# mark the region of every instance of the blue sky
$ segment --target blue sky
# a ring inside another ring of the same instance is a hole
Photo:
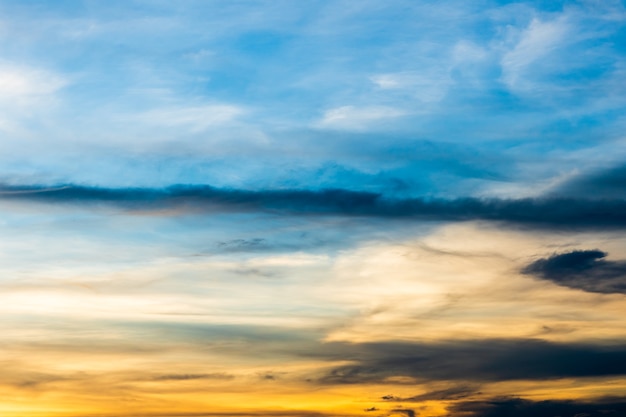
[[[240,188],[348,188],[425,195],[533,195],[578,172],[620,164],[624,100],[624,8],[622,2],[393,2],[387,6],[376,2],[184,2],[177,6],[164,2],[4,2],[2,8],[4,94],[2,130],[3,176],[11,183],[74,183],[105,186],[160,186],[188,183]]]
[[[626,4],[622,1],[515,1],[340,0],[24,1],[0,0],[0,305],[2,344],[0,351],[0,413],[4,417],[152,416],[479,417],[626,416],[626,390],[626,238]]]

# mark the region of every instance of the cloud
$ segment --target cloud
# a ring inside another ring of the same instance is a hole
[[[33,185],[25,186],[3,185],[0,189],[0,200],[25,200],[58,204],[89,205],[105,205],[132,211],[165,211],[169,213],[209,213],[223,211],[260,211],[289,214],[365,216],[437,221],[473,221],[478,220],[504,222],[532,227],[555,228],[597,228],[626,227],[626,200],[597,200],[560,198],[492,199],[469,198],[449,199],[419,198],[397,199],[386,198],[382,193],[350,191],[343,189],[308,190],[304,189],[254,190],[225,189],[199,185],[175,186],[164,188],[105,188],[74,185],[48,186]]]
[[[590,292],[603,293],[619,293],[626,294],[626,261],[605,261],[607,253],[599,250],[577,250],[570,252],[553,255],[547,258],[542,258],[533,262],[522,269],[523,273],[536,276],[542,279],[551,281],[559,285]]]
[[[560,184],[550,193],[557,196],[574,197],[583,197],[593,199],[607,199],[624,198],[626,189],[626,164],[622,164],[608,169],[604,169],[591,172],[584,172],[574,176],[568,180]]]
[[[417,415],[415,411],[411,409],[393,409],[392,412],[395,413],[401,414],[407,417],[414,417]]]
[[[12,65],[0,65],[0,96],[4,100],[8,99],[17,100],[24,98],[33,97],[52,94],[67,84],[66,80],[55,74],[42,70]]]
[[[219,125],[229,122],[245,112],[243,109],[233,105],[218,104],[214,105],[210,105],[191,107],[178,107],[157,109],[148,111],[137,116],[138,119],[145,123],[158,126],[177,128],[187,128],[194,132],[200,132],[212,126]]]
[[[417,381],[425,380],[490,382],[516,380],[542,380],[626,375],[626,345],[597,345],[578,343],[557,343],[534,339],[484,339],[435,342],[431,343],[407,342],[387,342],[352,344],[344,343],[329,343],[320,348],[330,358],[337,360],[350,360],[354,364],[336,367],[318,379],[321,384],[348,384],[391,383],[399,378],[408,378]],[[429,397],[453,395],[452,391],[427,394],[425,399]],[[460,395],[468,391],[461,390],[456,393]],[[392,396],[384,399],[396,399]]]
[[[358,107],[348,105],[327,110],[322,119],[318,124],[319,127],[342,128],[361,130],[371,126],[374,123],[407,115],[406,111],[396,108],[384,106]]]
[[[503,416],[512,417],[553,417],[557,416],[588,417],[617,417],[626,415],[626,398],[602,398],[586,400],[554,400],[536,401],[519,398],[496,398],[491,400],[462,402],[452,405],[448,410],[454,415],[461,415],[469,417],[499,417]]]
[[[155,381],[183,381],[205,379],[213,379],[224,380],[233,379],[235,376],[223,373],[212,373],[210,374],[165,374],[157,376],[152,379]]]
[[[386,395],[382,397],[383,400],[397,402],[412,402],[435,401],[457,400],[469,397],[478,393],[479,393],[476,388],[463,385],[459,386],[453,386],[445,389],[432,391],[409,397],[398,397],[391,395]]]
[[[257,411],[257,410],[237,412],[220,411],[214,410],[195,412],[191,412],[177,411],[165,413],[153,412],[143,412],[139,414],[135,413],[129,414],[109,413],[105,414],[81,414],[80,417],[354,417],[354,414],[343,414],[335,413],[329,414],[322,412],[307,410],[296,410],[290,411],[281,409],[275,410],[265,410]]]
[[[16,132],[29,125],[25,120],[34,119],[40,122],[42,117],[50,107],[57,92],[68,84],[67,79],[53,72],[38,68],[10,63],[0,63],[0,109],[3,113],[0,117],[0,129]]]
[[[270,248],[270,244],[263,238],[254,238],[250,239],[235,239],[227,241],[223,241],[217,242],[217,247],[221,250],[225,252],[242,252],[261,251],[266,250]]]
[[[421,102],[432,103],[440,101],[445,95],[452,82],[447,69],[434,67],[428,71],[416,72],[405,72],[378,74],[370,77],[370,79],[380,90],[397,90],[408,91]]]
[[[503,80],[510,89],[516,91],[522,90],[523,91],[531,88],[533,80],[529,78],[534,63],[544,58],[549,60],[551,53],[561,45],[566,36],[569,29],[565,18],[552,21],[542,21],[538,19],[533,19],[527,28],[522,33],[518,42],[513,49],[506,53],[503,57],[501,63],[503,75]]]

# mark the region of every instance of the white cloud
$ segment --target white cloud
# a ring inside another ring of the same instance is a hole
[[[66,80],[55,74],[46,71],[25,67],[6,65],[0,65],[0,99],[4,101],[52,94],[63,87],[67,84]]]
[[[68,83],[66,79],[52,72],[21,65],[0,63],[0,130],[16,132],[24,129],[25,121],[36,117],[41,120],[44,113],[55,103],[56,93]]]
[[[533,64],[552,55],[557,49],[563,45],[567,38],[570,28],[566,19],[563,17],[556,20],[544,22],[534,18],[529,25],[521,34],[518,42],[512,49],[504,54],[501,61],[502,73],[502,81],[506,84],[508,88],[515,91],[526,90],[531,88],[533,84],[532,77]]]
[[[622,307],[605,295],[576,291],[521,274],[518,270],[533,260],[556,251],[566,251],[577,247],[582,239],[588,247],[599,247],[611,253],[623,253],[624,240],[602,233],[588,233],[584,235],[513,231],[481,224],[467,223],[442,226],[417,240],[392,243],[373,242],[342,253],[333,264],[332,280],[315,289],[326,298],[326,305],[336,304],[360,312],[328,335],[327,340],[360,341],[385,340],[391,333],[408,339],[416,338],[432,340],[477,337],[532,337],[545,325],[572,329],[571,333],[544,336],[582,340],[599,331],[623,335],[624,329],[615,319],[623,316]],[[473,241],[471,248],[466,245]]]
[[[425,47],[414,54],[419,60],[419,69],[375,74],[368,78],[379,90],[409,95],[412,100],[416,99],[422,103],[429,104],[440,102],[454,86],[455,82],[454,74],[462,73],[464,77],[475,77],[479,70],[489,57],[489,50],[465,39],[436,52],[431,51],[432,46]]]
[[[321,127],[329,127],[338,128],[357,129],[367,127],[373,122],[377,122],[387,119],[395,118],[407,115],[406,111],[397,108],[381,106],[357,107],[353,106],[342,106],[327,110],[322,119],[318,124]]]
[[[453,49],[453,62],[457,65],[465,64],[471,62],[478,62],[483,60],[488,57],[488,51],[484,48],[474,43],[465,40],[461,40],[455,45]]]
[[[382,74],[380,75],[373,76],[369,79],[378,87],[384,89],[393,89],[400,88],[406,85],[406,81],[402,75],[403,74]]]
[[[146,112],[139,116],[140,120],[150,124],[168,127],[188,127],[191,131],[198,132],[204,130],[212,126],[224,124],[233,120],[238,116],[245,112],[242,108],[234,105],[218,104],[190,107],[176,107],[157,109]]]
[[[440,101],[446,93],[452,81],[446,68],[431,67],[426,71],[422,72],[412,71],[392,73],[378,74],[370,77],[370,80],[379,88],[383,90],[406,90],[414,97],[423,102],[429,103]]]

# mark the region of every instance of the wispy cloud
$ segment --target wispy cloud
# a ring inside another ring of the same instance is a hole
[[[530,71],[538,61],[548,62],[552,59],[551,55],[562,43],[568,39],[567,34],[570,29],[566,19],[562,16],[559,20],[544,21],[534,18],[527,27],[520,35],[519,40],[511,50],[504,54],[501,62],[503,73],[503,81],[513,91],[525,92],[536,87]]]
[[[4,64],[0,66],[0,92],[4,100],[13,100],[19,102],[28,98],[33,98],[53,94],[61,88],[67,85],[67,81],[57,74],[51,73],[44,70],[15,65]]]
[[[428,73],[422,72],[407,72],[380,74],[370,77],[371,81],[379,88],[385,90],[401,90],[410,95],[416,98],[423,103],[434,103],[440,101],[446,93],[448,88],[452,81],[445,68],[431,68]]]
[[[220,104],[195,107],[181,107],[167,108],[151,110],[137,116],[137,119],[146,124],[150,125],[182,129],[187,129],[192,132],[200,132],[210,127],[222,125],[233,120],[238,116],[244,113],[243,109],[237,106],[231,105]]]
[[[372,124],[407,115],[406,111],[396,108],[379,106],[371,107],[357,107],[349,105],[330,109],[325,112],[323,118],[319,121],[318,126],[322,127],[339,128],[362,130],[372,127]]]
[[[57,106],[58,91],[69,84],[68,79],[62,75],[51,71],[26,65],[5,62],[0,65],[0,108],[4,114],[0,118],[0,128],[13,134],[29,130],[33,121],[43,118],[47,119],[51,109]]]

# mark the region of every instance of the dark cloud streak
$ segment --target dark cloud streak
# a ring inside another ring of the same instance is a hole
[[[229,374],[221,373],[214,373],[210,374],[165,374],[157,376],[152,379],[155,381],[178,381],[201,380],[208,379],[225,380],[229,380],[234,378],[234,376]]]
[[[626,375],[626,345],[594,345],[578,343],[567,344],[550,342],[536,339],[486,339],[482,340],[464,340],[433,343],[387,342],[354,344],[340,343],[327,344],[318,350],[328,350],[328,359],[349,360],[354,364],[337,367],[321,377],[318,382],[324,384],[349,384],[380,383],[391,377],[411,377],[419,380],[464,381],[482,382],[516,380],[543,380],[569,378],[600,377]],[[433,395],[447,396],[454,393],[439,392]],[[455,394],[462,395],[469,393],[466,389]],[[419,396],[411,399],[417,401]]]
[[[457,403],[449,408],[452,417],[458,415],[469,417],[550,417],[560,416],[585,417],[626,417],[626,398],[602,398],[588,401],[558,400],[535,401],[518,398],[500,398],[483,401],[470,401]]]
[[[381,398],[386,401],[401,402],[415,402],[432,401],[434,400],[439,401],[456,400],[469,397],[480,393],[475,388],[464,386],[454,386],[445,389],[427,392],[426,393],[408,397],[398,397],[391,395],[387,395]]]
[[[306,190],[298,189],[264,190],[255,191],[213,188],[209,186],[174,186],[162,189],[142,188],[119,188],[115,189],[70,185],[55,187],[33,186],[0,186],[0,200],[24,200],[58,204],[87,205],[104,205],[131,211],[174,211],[186,213],[237,212],[247,212],[260,211],[287,214],[361,216],[415,219],[437,221],[461,221],[478,220],[502,222],[538,227],[555,228],[626,228],[626,199],[599,200],[568,198],[489,199],[469,198],[449,199],[419,198],[393,199],[379,193],[361,192],[339,189]]]

